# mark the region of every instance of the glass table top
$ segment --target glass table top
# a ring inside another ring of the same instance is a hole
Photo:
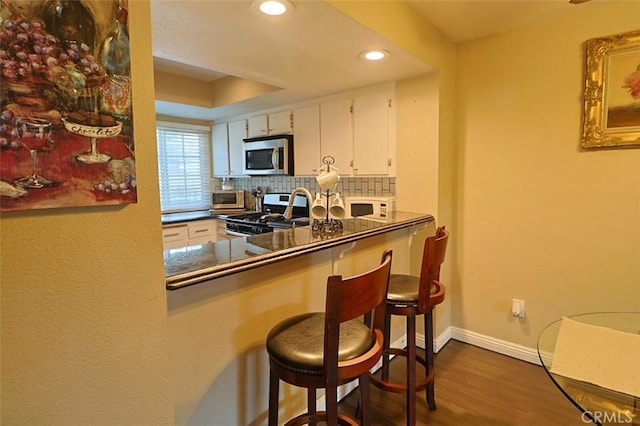
[[[566,397],[578,408],[582,411],[582,420],[586,422],[591,421],[599,425],[640,425],[640,395],[632,395],[607,388],[585,381],[578,380],[557,374],[552,371],[553,360],[556,349],[556,345],[563,321],[560,319],[548,325],[541,333],[538,339],[538,354],[544,368],[551,379]],[[583,314],[567,317],[571,320],[581,323],[606,328],[636,335],[640,333],[640,312],[604,312]],[[640,377],[630,377],[630,380],[637,380],[640,384]],[[640,352],[637,357],[632,354],[640,364]],[[594,368],[601,368],[602,365],[593,365]],[[587,345],[592,343],[587,341]]]

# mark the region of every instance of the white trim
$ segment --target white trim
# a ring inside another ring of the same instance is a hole
[[[156,127],[165,129],[188,130],[207,133],[211,133],[211,128],[210,126],[194,124],[177,122],[165,121],[156,121]]]
[[[449,327],[451,338],[462,342],[467,343],[505,355],[538,365],[541,365],[537,350],[536,349],[484,335],[474,332],[455,327]]]
[[[434,339],[434,353],[439,352],[446,344],[451,339],[466,343],[501,354],[538,365],[541,365],[537,350],[532,348],[488,336],[478,333],[456,327],[450,326]],[[359,386],[357,380],[351,382],[339,387],[338,392],[338,401],[339,401]],[[403,348],[405,345],[405,334],[392,343],[391,346],[395,348]],[[416,334],[416,345],[424,350],[425,342],[424,334]],[[317,409],[321,411],[325,409],[325,397],[324,395],[317,399]],[[546,362],[551,359],[551,354],[543,353]],[[373,369],[374,372],[382,366],[380,360]]]

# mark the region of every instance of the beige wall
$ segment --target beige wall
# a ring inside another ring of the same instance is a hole
[[[398,199],[398,209],[403,210],[432,213],[436,219],[438,225],[444,225],[456,236],[457,230],[453,207],[455,185],[456,155],[454,110],[455,102],[456,46],[416,13],[408,3],[387,1],[341,1],[328,1],[338,9],[387,38],[437,70],[432,74],[401,81],[397,84],[398,109],[397,114],[397,149],[398,163],[396,184]],[[451,298],[447,297],[443,303],[436,308],[435,334],[442,334],[451,324]],[[454,285],[453,274],[457,241],[452,237],[448,247],[448,260],[443,266],[442,279],[450,288]]]
[[[408,237],[414,229],[404,229],[358,241],[354,246],[347,244],[174,291],[168,293],[168,319],[171,347],[173,397],[175,404],[177,425],[265,425],[268,414],[268,358],[264,347],[267,334],[272,327],[284,318],[302,313],[324,310],[327,276],[334,273],[346,276],[362,273],[379,265],[384,249],[392,249],[394,257],[392,272],[409,273]],[[280,423],[302,412],[306,403],[306,394],[303,390],[281,382]],[[418,234],[423,241],[425,232],[434,232],[431,225]],[[396,331],[391,339],[400,337]]]
[[[458,169],[459,188],[457,193],[458,247],[456,284],[452,293],[452,325],[534,348],[537,336],[545,324],[561,316],[592,311],[640,310],[640,149],[625,149],[591,152],[580,152],[584,52],[583,43],[586,39],[639,29],[640,2],[625,2],[586,9],[577,14],[535,26],[459,46],[457,82],[458,91],[456,120],[460,150]],[[509,315],[511,298],[525,299],[528,316],[525,321],[517,321]]]
[[[453,45],[411,11],[410,7],[396,2],[337,2],[331,4],[405,48],[437,69],[439,74],[399,83],[399,93],[404,93],[404,103],[399,102],[398,150],[399,162],[397,184],[400,207],[421,210],[420,202],[437,215],[438,223],[449,226],[453,237],[443,275],[449,291],[445,304],[438,309],[437,333],[441,333],[450,325],[535,349],[537,335],[547,323],[563,315],[596,310],[640,310],[640,153],[638,149],[597,152],[579,152],[581,127],[584,39],[637,29],[640,3],[622,2],[588,9],[547,23],[457,46]],[[525,299],[528,317],[519,322],[510,316],[511,298]],[[423,113],[424,138],[416,138],[412,127]],[[432,183],[433,167],[438,167],[438,183]],[[433,143],[433,123],[437,120],[437,143]],[[435,98],[439,101],[437,113],[430,107]],[[434,184],[437,188],[435,209],[433,203]],[[437,88],[428,80],[437,79]],[[413,95],[422,106],[410,100]]]
[[[153,91],[149,3],[145,1],[130,1],[130,9],[133,68],[137,174],[139,185],[138,203],[133,205],[3,213],[0,222],[1,278],[1,324],[2,394],[0,423],[10,425],[154,425],[173,424],[174,418],[170,386],[168,333],[158,188]]]
[[[639,3],[609,4],[541,25],[460,46],[456,73],[456,47],[397,2],[338,2],[337,6],[437,68],[439,75],[401,82],[399,90],[407,101],[415,97],[424,107],[425,123],[433,119],[433,102],[438,102],[437,145],[428,131],[426,138],[416,138],[411,126],[420,119],[421,106],[399,105],[407,113],[398,126],[400,207],[432,212],[453,231],[444,280],[449,284],[450,319],[439,315],[438,332],[449,324],[532,348],[541,326],[561,315],[594,310],[640,310],[640,150],[578,151],[581,122],[582,42],[589,38],[638,28]],[[173,423],[174,402],[184,421],[192,412],[194,402],[175,399],[170,388],[169,350],[158,198],[150,28],[148,0],[129,2],[132,27],[134,98],[139,203],[131,206],[4,213],[0,222],[2,329],[2,424],[61,424],[125,425]],[[434,172],[427,166],[438,167],[438,197],[426,193],[423,201],[405,201],[423,181],[432,192]],[[526,299],[529,316],[522,324],[508,315],[511,297]],[[220,408],[245,419],[260,415],[231,404]],[[182,327],[181,311],[176,309],[171,325]],[[228,383],[224,379],[201,384],[208,387]],[[229,383],[236,383],[235,370],[230,369]]]

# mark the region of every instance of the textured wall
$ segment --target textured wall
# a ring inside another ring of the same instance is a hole
[[[76,208],[4,213],[0,222],[1,271],[2,407],[0,423],[10,425],[160,425],[174,423],[173,406],[169,389],[169,362],[166,302],[157,177],[157,162],[152,69],[149,1],[129,1],[130,10],[134,115],[139,204],[118,207]]]
[[[584,80],[584,40],[637,29],[640,6],[639,2],[617,2],[587,9],[560,19],[462,45],[458,49],[458,118],[460,149],[457,207],[460,224],[458,263],[461,287],[453,294],[453,325],[533,348],[543,326],[560,316],[593,311],[640,310],[640,149],[626,149],[580,152],[579,146],[582,129],[582,96]],[[516,321],[509,313],[513,297],[525,300],[528,317],[523,321]]]

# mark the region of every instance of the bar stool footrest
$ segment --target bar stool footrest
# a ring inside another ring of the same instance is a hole
[[[304,413],[286,422],[283,426],[300,426],[305,425],[314,424],[318,422],[326,422],[327,418],[327,413],[323,411],[319,411],[315,413]],[[338,425],[351,426],[359,426],[359,423],[353,419],[343,414],[339,413],[338,416]]]
[[[383,380],[375,375],[370,373],[370,383],[381,389],[394,393],[405,393],[407,390],[407,385],[403,383],[396,383]],[[417,392],[425,390],[429,384],[433,381],[434,373],[433,366],[428,366],[427,361],[421,355],[416,355],[416,362],[417,362],[424,366],[427,371],[427,376],[418,381],[416,378],[416,386],[415,391]],[[405,349],[391,348],[384,351],[386,354],[404,356],[405,358],[408,354]]]

